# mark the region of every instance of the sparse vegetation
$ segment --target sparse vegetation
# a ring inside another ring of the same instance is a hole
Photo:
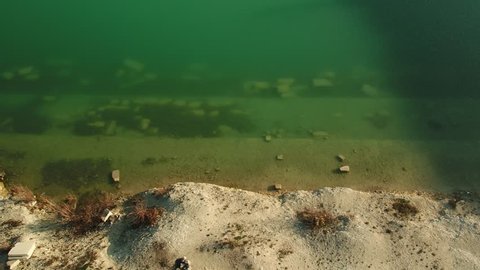
[[[5,221],[0,225],[4,226],[11,227],[11,228],[16,227],[23,225],[23,222],[20,220],[8,219],[10,220]]]
[[[392,205],[392,209],[396,210],[395,216],[404,217],[413,216],[417,214],[419,212],[418,209],[407,200],[398,197]]]
[[[115,205],[115,200],[112,194],[99,192],[91,194],[87,194],[78,199],[73,195],[68,195],[62,203],[58,204],[53,202],[45,196],[41,196],[41,204],[52,210],[61,218],[63,222],[71,227],[75,233],[82,234],[96,229],[101,222],[102,224],[101,216],[105,209],[112,209]]]
[[[142,227],[151,226],[155,225],[160,217],[161,217],[165,210],[163,208],[151,207],[147,207],[146,203],[144,199],[139,199],[134,202],[133,209],[128,216],[129,216],[131,220],[131,224],[133,228],[137,228]]]
[[[33,192],[27,187],[20,185],[14,185],[10,187],[10,191],[15,199],[19,201],[26,202],[31,202],[36,200],[36,198]]]
[[[311,229],[315,231],[323,231],[324,233],[336,230],[337,226],[339,223],[339,219],[331,213],[323,209],[319,210],[313,209],[305,209],[305,210],[298,212],[297,215],[300,221]]]

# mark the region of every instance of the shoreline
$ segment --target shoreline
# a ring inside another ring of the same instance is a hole
[[[162,269],[170,269],[176,259],[185,256],[191,261],[193,269],[314,269],[322,268],[389,269],[409,268],[444,269],[475,269],[480,267],[480,200],[477,194],[465,192],[447,196],[423,192],[359,191],[343,187],[317,189],[310,191],[254,192],[202,183],[183,182],[172,185],[168,190],[152,189],[117,201],[118,212],[121,217],[111,225],[106,225],[85,235],[76,235],[72,243],[72,235],[67,226],[58,223],[54,216],[35,206],[9,200],[0,200],[0,224],[11,218],[22,218],[23,225],[11,228],[1,225],[6,233],[1,237],[0,242],[30,238],[36,241],[38,247],[31,259],[21,263],[17,269],[65,269],[82,264],[89,269],[143,269],[147,266]],[[132,228],[128,217],[130,209],[127,202],[133,198],[144,198],[150,207],[157,207],[166,210],[155,225],[139,228]],[[333,227],[323,228],[319,231],[312,229],[300,219],[299,213],[307,209],[329,213],[335,222]],[[418,210],[418,213],[404,212],[395,206],[395,202],[403,202]]]

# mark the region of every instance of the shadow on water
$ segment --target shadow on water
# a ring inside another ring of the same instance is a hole
[[[479,18],[480,2],[471,0],[456,2],[443,0],[437,1],[390,1],[368,0],[366,1],[351,1],[351,5],[355,5],[364,9],[372,27],[376,28],[382,35],[390,55],[389,68],[392,82],[397,90],[396,95],[418,99],[409,110],[417,117],[409,123],[415,131],[419,140],[430,141],[443,140],[447,143],[424,149],[429,155],[441,182],[447,185],[464,188],[479,188],[480,175],[474,171],[480,158],[475,144],[480,137],[476,99],[480,98],[480,54],[477,48],[480,43],[480,22]]]

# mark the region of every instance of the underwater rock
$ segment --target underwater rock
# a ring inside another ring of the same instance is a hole
[[[120,171],[118,170],[113,170],[111,174],[112,178],[114,181],[115,182],[120,182]]]
[[[324,131],[310,131],[310,135],[315,138],[327,139],[329,135],[328,132]]]
[[[144,70],[145,65],[142,63],[138,61],[132,59],[128,59],[128,58],[123,61],[123,65],[127,68],[136,72],[140,72]]]
[[[378,89],[376,87],[369,84],[363,84],[361,88],[361,90],[364,94],[368,96],[373,97],[378,95]]]
[[[282,185],[277,183],[278,184],[274,184],[273,187],[274,190],[278,191],[282,190]]]
[[[293,78],[281,78],[277,79],[277,84],[280,85],[292,85],[295,81],[295,79]]]
[[[26,80],[31,81],[38,80],[40,77],[41,76],[37,73],[33,73],[35,74],[29,74],[24,77]]]
[[[350,172],[350,167],[347,165],[343,166],[342,166],[338,168],[338,172],[342,173],[346,173]]]
[[[331,87],[333,86],[333,82],[331,80],[324,78],[314,78],[313,81],[313,86],[316,87]]]
[[[244,82],[243,88],[245,93],[252,94],[258,94],[265,91],[270,90],[272,87],[271,83],[270,83],[266,81],[246,81],[248,82]]]
[[[345,161],[346,158],[344,158],[346,157],[340,154],[339,153],[336,157],[338,161],[342,162]]]
[[[279,154],[278,155],[277,154],[275,158],[277,159],[275,160],[284,160],[284,155],[283,154]]]
[[[117,124],[116,121],[110,121],[106,129],[105,134],[111,136],[115,135],[116,131]]]
[[[151,121],[150,119],[146,118],[142,118],[140,121],[140,129],[143,130],[147,130],[149,128]]]
[[[265,143],[266,142],[270,142],[272,140],[272,136],[270,135],[265,135],[264,138]]]
[[[2,74],[2,78],[6,80],[12,80],[15,76],[16,75],[12,72],[3,72]]]
[[[26,66],[28,67],[23,67],[18,69],[17,71],[18,75],[23,76],[29,75],[30,74],[34,72],[34,67],[32,66]]]

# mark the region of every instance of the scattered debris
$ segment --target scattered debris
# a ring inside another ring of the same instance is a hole
[[[101,217],[101,219],[103,222],[107,222],[113,215],[113,214],[109,209],[105,209]]]
[[[275,158],[277,159],[275,160],[284,160],[284,155],[283,154],[279,154],[278,155],[277,154]]]
[[[342,166],[338,168],[338,171],[341,173],[349,173],[350,171],[350,167],[347,165],[343,166]]]
[[[180,258],[176,259],[175,264],[175,270],[190,270],[191,268],[191,262],[185,257]]]
[[[15,185],[10,188],[11,195],[12,193],[12,198],[13,200],[27,203],[34,202],[36,199],[36,197],[30,189],[24,186],[19,185]]]
[[[24,241],[26,242],[22,242],[16,243],[14,247],[9,251],[8,255],[8,259],[9,261],[16,260],[20,260],[29,259],[32,255],[36,247],[36,245],[34,241]]]
[[[344,162],[346,158],[344,158],[346,157],[340,154],[339,153],[336,157],[338,161],[343,162]]]
[[[112,180],[113,178],[114,182],[120,182],[120,171],[118,170],[113,170],[111,176],[112,174]]]

